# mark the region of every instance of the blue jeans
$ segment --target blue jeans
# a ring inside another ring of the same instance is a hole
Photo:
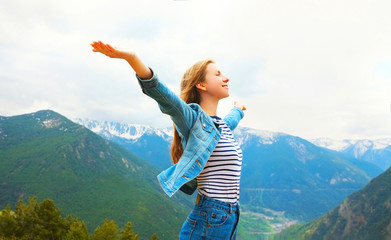
[[[181,229],[179,240],[219,240],[217,239],[226,240],[236,240],[237,226],[239,221],[240,209],[239,201],[234,204],[224,202],[202,195],[198,193],[196,203],[193,209],[188,216]]]

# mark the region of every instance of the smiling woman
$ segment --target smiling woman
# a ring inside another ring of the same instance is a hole
[[[169,168],[163,171],[157,176],[159,183],[166,194],[170,197],[179,190],[190,195],[198,188],[198,192],[196,204],[184,223],[178,239],[232,239],[236,239],[237,227],[240,213],[239,190],[242,161],[242,152],[239,145],[234,138],[232,132],[244,116],[245,106],[236,101],[230,112],[223,118],[217,116],[217,107],[220,100],[229,96],[228,78],[222,74],[215,62],[211,59],[207,59],[197,62],[184,73],[181,83],[181,92],[179,97],[174,93],[162,82],[151,68],[146,66],[134,52],[111,46],[100,41],[91,43],[92,51],[101,53],[111,58],[118,58],[126,60],[134,70],[143,93],[156,100],[162,113],[170,115],[174,128],[174,137],[171,148],[171,156],[174,164]]]

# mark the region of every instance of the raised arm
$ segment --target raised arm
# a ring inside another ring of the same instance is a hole
[[[123,49],[106,44],[100,41],[95,41],[89,45],[93,47],[92,51],[95,52],[99,52],[111,58],[117,58],[126,60],[131,66],[138,76],[143,79],[148,79],[152,77],[152,73],[150,69],[146,66],[136,54],[135,52]]]
[[[179,133],[183,136],[188,136],[191,128],[195,122],[196,118],[196,114],[192,108],[184,101],[167,87],[164,83],[159,80],[156,73],[142,62],[138,56],[134,52],[105,44],[100,41],[91,43],[94,52],[99,52],[111,58],[117,58],[124,59],[129,63],[136,73],[136,77],[138,80],[143,92],[157,101],[159,107],[162,112],[169,115],[175,124]]]

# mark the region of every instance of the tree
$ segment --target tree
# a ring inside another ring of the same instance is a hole
[[[104,223],[100,226],[97,227],[94,232],[94,240],[117,240],[118,238],[118,226],[115,222],[114,220],[109,221],[108,219],[104,219]]]
[[[128,221],[119,234],[119,226],[112,220],[104,219],[103,224],[95,229],[93,237],[89,234],[85,223],[77,218],[69,215],[65,219],[61,215],[61,210],[56,207],[53,199],[46,199],[38,204],[36,195],[28,199],[28,204],[25,204],[20,198],[15,206],[15,211],[12,211],[9,203],[4,210],[0,210],[0,240],[60,240],[58,239],[67,240],[138,240],[139,235],[134,232],[132,222]],[[159,240],[155,232],[150,239],[155,240]]]
[[[132,222],[128,221],[125,227],[121,232],[121,240],[138,240],[138,234],[134,233],[132,225]]]
[[[0,237],[5,237],[9,238],[15,235],[15,234],[17,227],[17,223],[16,219],[15,214],[11,209],[10,205],[8,204],[4,210],[0,211]]]
[[[84,222],[80,222],[77,218],[73,219],[70,215],[67,220],[61,216],[61,211],[55,205],[53,200],[49,199],[45,199],[41,203],[37,203],[37,196],[28,199],[28,203],[26,206],[20,198],[15,207],[15,212],[12,212],[9,206],[3,211],[5,213],[3,219],[11,212],[14,217],[15,224],[12,235],[10,235],[5,239],[19,240],[26,239],[36,239],[55,240],[60,239],[71,240],[75,239],[80,240],[87,240],[92,239],[88,233],[87,228]],[[0,215],[0,226],[2,221]],[[11,227],[7,227],[7,229],[11,229]]]
[[[35,196],[28,199],[28,205],[24,204],[22,200],[20,198],[18,201],[15,207],[15,217],[17,224],[17,228],[15,234],[18,237],[22,237],[26,235],[32,235],[36,227],[38,218],[36,213],[36,209],[38,205],[37,202],[37,197]]]
[[[44,199],[36,208],[37,222],[36,231],[36,235],[43,239],[59,239],[65,234],[66,230],[66,220],[60,216],[61,212],[55,205],[53,199]]]
[[[150,239],[153,240],[159,240],[156,233],[152,234],[152,235]]]
[[[63,240],[87,240],[91,239],[91,237],[88,233],[87,227],[85,223],[83,221],[79,221],[77,218],[73,218],[70,216],[68,216],[68,220],[67,221],[69,225],[68,230]]]

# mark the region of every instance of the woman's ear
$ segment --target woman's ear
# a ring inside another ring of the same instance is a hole
[[[196,84],[196,87],[201,90],[204,91],[208,90],[207,89],[203,82],[200,82]]]

